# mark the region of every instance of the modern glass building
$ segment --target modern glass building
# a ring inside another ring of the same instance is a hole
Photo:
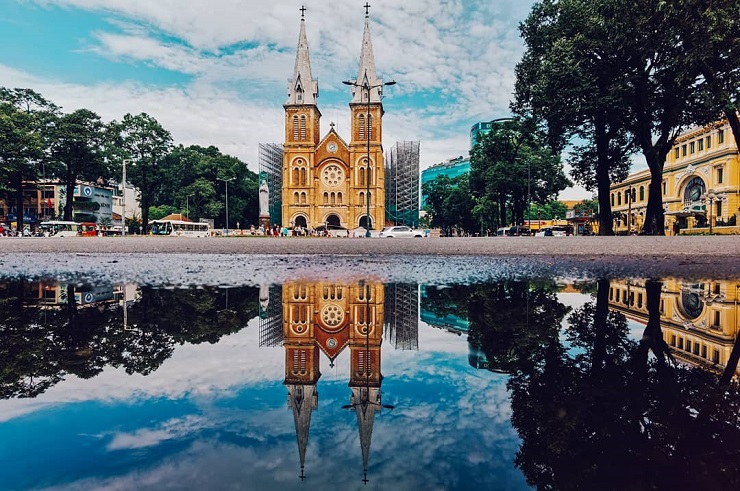
[[[470,172],[470,159],[460,156],[432,166],[421,172],[421,182],[422,190],[425,183],[433,181],[439,176],[444,175],[450,178],[454,178]],[[422,201],[421,206],[423,210],[426,203],[426,196],[422,193]]]

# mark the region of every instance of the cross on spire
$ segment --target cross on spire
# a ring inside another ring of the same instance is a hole
[[[369,8],[372,6],[368,3],[370,2],[366,2],[366,5],[365,3],[364,7],[366,11],[366,17],[369,17]]]
[[[301,15],[302,19],[305,18],[305,11],[307,10],[303,4],[302,6],[299,10],[301,11]]]

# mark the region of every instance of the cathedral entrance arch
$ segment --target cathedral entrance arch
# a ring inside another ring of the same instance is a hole
[[[372,218],[370,218],[369,225],[369,227],[367,227],[367,216],[361,216],[359,222],[359,227],[362,228],[366,228],[373,229],[373,225]]]
[[[334,228],[341,227],[341,221],[339,217],[335,214],[331,214],[327,216],[325,221],[327,228]]]
[[[307,220],[305,216],[301,215],[298,215],[294,217],[293,222],[294,226],[299,226],[306,230],[307,226]]]

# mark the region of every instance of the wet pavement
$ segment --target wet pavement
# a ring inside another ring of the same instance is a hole
[[[556,276],[577,278],[630,277],[732,278],[740,276],[740,241],[736,236],[688,237],[634,237],[430,238],[418,239],[260,238],[255,237],[187,238],[134,237],[118,238],[5,238],[0,240],[0,277],[54,278],[92,282],[122,280],[154,285],[256,285],[300,278],[325,279],[369,277],[384,281],[423,281],[465,283],[495,279]]]

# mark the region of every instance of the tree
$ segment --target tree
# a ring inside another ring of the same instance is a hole
[[[136,115],[126,114],[121,122],[112,122],[109,126],[114,144],[117,148],[116,154],[119,161],[126,159],[130,160],[131,164],[127,166],[127,178],[140,190],[141,196],[142,218],[142,230],[145,234],[148,228],[149,206],[156,203],[167,173],[161,164],[170,151],[172,144],[171,134],[165,129],[152,117],[145,113]]]
[[[74,189],[79,178],[93,180],[101,176],[105,177],[108,173],[104,166],[104,158],[105,126],[98,115],[86,109],[81,109],[72,113],[63,115],[54,119],[50,131],[50,158],[63,164],[63,178],[65,185],[67,198],[64,210],[64,220],[73,220],[73,201]]]
[[[469,189],[469,174],[464,174],[454,178],[442,175],[423,185],[423,193],[427,196],[426,209],[430,218],[431,226],[440,228],[444,235],[450,236],[455,230],[458,234],[473,232],[477,226],[472,214],[472,209],[476,206]]]
[[[542,204],[555,200],[558,193],[570,185],[570,181],[565,177],[559,156],[555,155],[540,143],[530,128],[518,120],[497,122],[489,133],[482,136],[471,152],[470,190],[473,195],[478,201],[495,203],[500,214],[499,223],[503,224],[507,223],[507,211],[516,225],[523,223],[528,205],[532,202]]]
[[[37,93],[29,89],[8,89],[0,86],[0,175],[2,182],[9,184],[7,191],[13,193],[19,231],[22,227],[23,209],[23,182],[29,180],[36,180],[44,157],[46,131],[50,120],[57,111],[57,107]]]
[[[163,163],[167,170],[167,175],[163,182],[160,205],[176,206],[183,213],[187,207],[191,217],[201,217],[216,218],[216,222],[225,224],[225,186],[217,179],[235,177],[229,184],[229,208],[230,222],[257,223],[258,207],[258,176],[247,168],[247,164],[234,157],[222,154],[216,146],[204,147],[194,145],[186,147],[180,145],[172,150]]]
[[[617,52],[603,19],[592,2],[585,0],[546,0],[535,5],[529,16],[519,27],[528,49],[516,68],[515,102],[511,105],[514,111],[537,122],[554,152],[560,153],[572,138],[577,142],[569,153],[568,161],[572,168],[571,174],[577,182],[587,189],[597,191],[601,211],[599,233],[603,235],[613,235],[609,196],[611,181],[625,179],[629,169],[628,157],[635,149],[627,134],[622,96],[628,89],[619,64],[616,60]]]

